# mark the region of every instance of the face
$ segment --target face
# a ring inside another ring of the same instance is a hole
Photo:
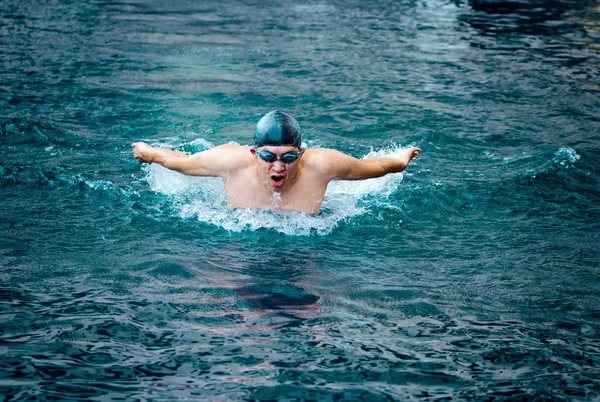
[[[294,177],[297,171],[299,162],[301,156],[293,162],[288,164],[281,161],[281,156],[289,152],[297,152],[301,149],[293,146],[266,146],[258,148],[258,151],[266,151],[274,154],[277,158],[277,160],[273,162],[267,162],[261,159],[255,149],[251,150],[256,161],[259,175],[261,179],[270,191],[281,192]]]

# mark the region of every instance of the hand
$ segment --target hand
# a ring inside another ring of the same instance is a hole
[[[142,142],[137,142],[132,144],[134,158],[141,163],[152,163],[149,151],[153,148]]]
[[[421,151],[421,149],[417,147],[413,147],[411,148],[410,149],[410,160],[411,160],[419,156],[419,154]]]
[[[421,149],[417,147],[413,147],[411,148],[403,149],[398,153],[397,158],[403,161],[407,164],[419,155]]]

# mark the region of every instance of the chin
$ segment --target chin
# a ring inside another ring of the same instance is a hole
[[[270,185],[270,188],[272,192],[276,192],[278,193],[282,192],[284,186],[277,187],[273,185]]]

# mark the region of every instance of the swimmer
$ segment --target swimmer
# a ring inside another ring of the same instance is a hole
[[[294,118],[280,111],[272,111],[263,116],[257,124],[254,137],[254,146],[243,146],[228,144],[217,146],[211,149],[191,155],[162,148],[154,148],[142,142],[132,143],[134,158],[141,163],[156,163],[164,167],[191,176],[205,176],[222,177],[228,197],[228,208],[254,208],[301,211],[313,214],[319,212],[328,184],[334,180],[360,180],[380,177],[390,173],[396,173],[404,171],[412,160],[418,156],[421,149],[417,147],[405,149],[393,157],[360,160],[336,150],[323,148],[307,149],[301,147],[301,132],[300,127]]]

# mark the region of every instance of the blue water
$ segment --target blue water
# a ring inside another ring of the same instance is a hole
[[[0,1],[0,400],[444,400],[595,400],[600,398],[600,118],[600,14],[597,0],[485,0],[254,2],[134,1]],[[229,142],[248,144],[259,116],[277,107],[298,119],[308,147],[331,147],[358,157],[388,155],[413,144],[424,150],[405,173],[359,183],[338,182],[329,187],[320,215],[227,209],[219,179],[188,178],[155,166],[140,166],[131,156],[129,143],[136,141],[192,152]]]

